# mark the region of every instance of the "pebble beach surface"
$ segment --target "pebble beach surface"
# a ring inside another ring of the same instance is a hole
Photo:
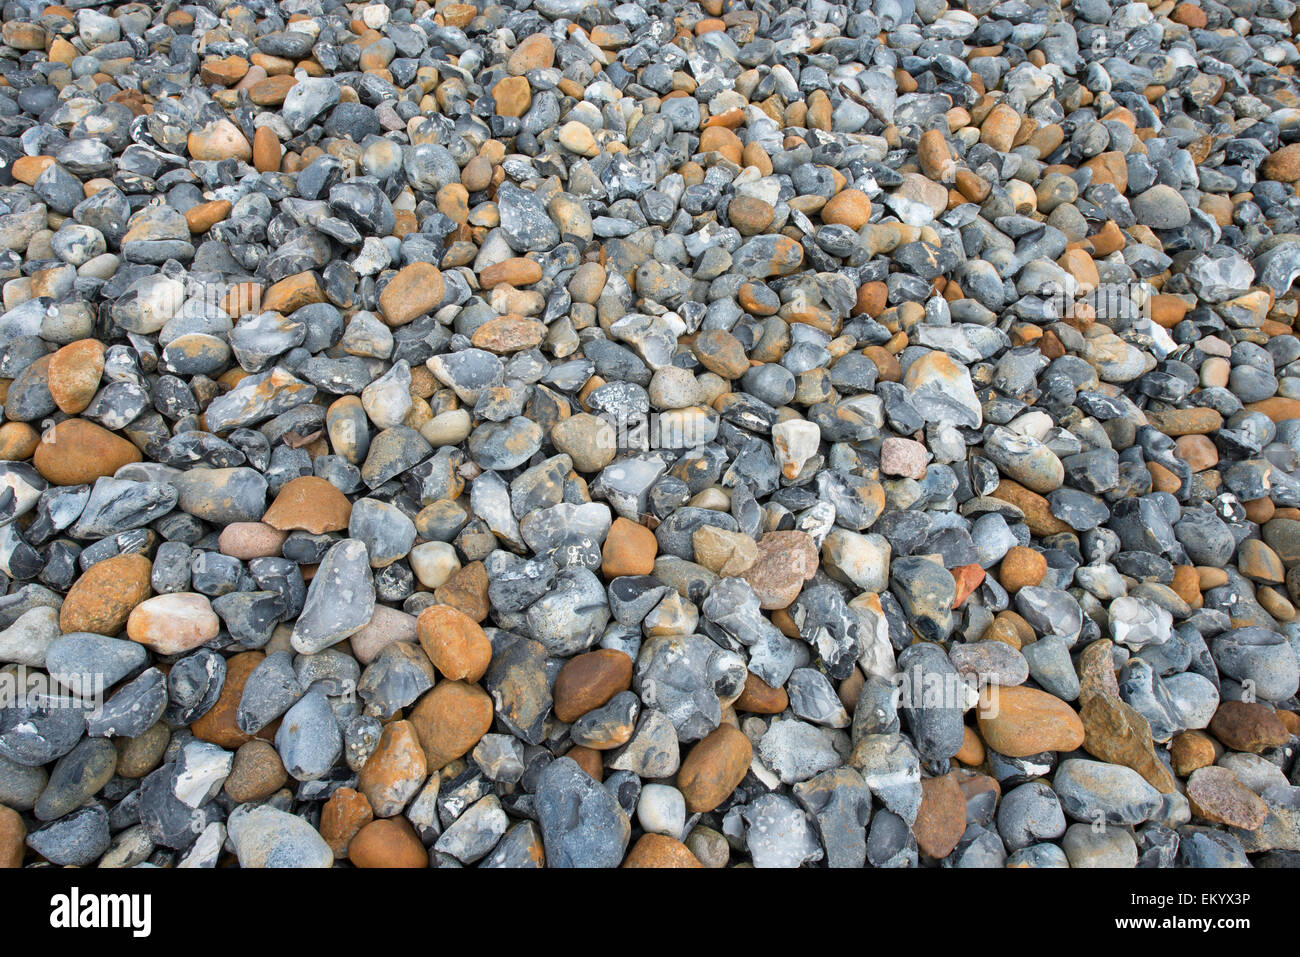
[[[1274,867],[1300,864],[1300,289],[1300,13],[1294,0],[855,0],[243,2],[97,4],[7,0],[0,15],[0,867]]]

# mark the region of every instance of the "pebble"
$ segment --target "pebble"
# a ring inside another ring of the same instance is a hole
[[[322,836],[304,819],[269,805],[240,805],[231,815],[227,823],[228,833],[241,867],[320,868],[333,866],[334,854]]]
[[[792,868],[820,860],[825,856],[804,813],[793,801],[779,794],[769,793],[759,797],[747,805],[742,813],[746,825],[746,847],[756,868]]]
[[[220,630],[220,620],[212,609],[212,604],[205,595],[194,593],[172,593],[147,599],[133,608],[126,622],[127,636],[155,652],[166,655],[182,653],[193,649],[217,637]]]
[[[1026,687],[1008,687],[990,686],[981,691],[978,718],[981,736],[993,750],[1011,757],[1026,757],[1046,751],[1072,751],[1084,744],[1085,728],[1080,716],[1062,700],[1046,692]]]
[[[647,784],[642,787],[637,806],[637,820],[642,829],[649,834],[664,835],[679,841],[685,825],[686,813],[685,801],[680,791],[670,786],[658,784]]]
[[[579,767],[570,757],[560,757],[549,764],[539,778],[534,799],[548,867],[613,867],[622,862],[630,838],[631,824],[615,797]]]
[[[433,665],[444,677],[457,681],[475,682],[482,678],[491,660],[491,644],[479,625],[462,612],[449,605],[432,605],[420,614],[417,624],[419,642]]]
[[[598,649],[569,659],[556,677],[552,691],[554,716],[560,721],[571,722],[604,705],[617,695],[629,689],[632,682],[634,662],[625,652],[615,649]]]
[[[1268,813],[1266,805],[1257,795],[1245,786],[1231,770],[1225,767],[1204,767],[1193,772],[1187,780],[1187,795],[1194,816],[1213,823],[1223,824],[1249,831],[1257,830],[1264,822]]]
[[[1264,703],[1227,700],[1219,706],[1207,728],[1213,736],[1226,746],[1242,753],[1258,753],[1285,744],[1289,739],[1289,732],[1274,710]]]
[[[409,719],[415,730],[424,751],[429,772],[436,771],[470,751],[491,727],[494,703],[485,692],[476,685],[458,681],[448,680],[437,683],[433,689],[424,694],[411,710]]]
[[[234,801],[240,804],[264,801],[285,785],[288,776],[279,755],[270,743],[260,739],[253,739],[240,746],[235,752],[230,774],[223,783],[223,790]]]
[[[25,850],[26,827],[20,814],[14,809],[7,807],[0,807],[0,868],[17,868],[22,866]]]
[[[429,856],[411,825],[402,818],[387,818],[372,821],[362,826],[348,844],[348,859],[356,868],[423,868],[429,866]]]
[[[60,866],[87,866],[98,860],[109,848],[111,841],[109,815],[103,807],[97,804],[91,804],[67,813],[51,823],[28,834],[26,840],[27,846],[52,864]]]
[[[489,794],[470,806],[443,834],[435,844],[435,850],[450,856],[463,864],[474,864],[495,847],[507,831],[509,825],[508,818],[496,795]]]
[[[93,565],[70,589],[59,610],[59,628],[64,633],[88,632],[111,636],[121,633],[134,609],[149,598],[151,590],[152,563],[141,554],[115,555]]]
[[[686,844],[669,836],[648,831],[640,837],[629,852],[622,865],[627,868],[700,868],[705,866]]]
[[[746,774],[753,756],[753,747],[747,738],[735,727],[723,724],[695,744],[683,760],[677,775],[677,786],[684,798],[689,813],[701,813],[713,810],[727,798]]]
[[[922,797],[917,816],[912,828],[919,850],[928,857],[938,859],[946,858],[956,847],[966,830],[966,800],[954,776],[949,774],[925,779],[921,783]]]
[[[1101,693],[1088,695],[1083,702],[1080,712],[1085,731],[1084,749],[1099,759],[1135,770],[1149,783],[1162,793],[1172,793],[1177,787],[1169,771],[1157,753],[1149,722],[1141,713],[1118,697]],[[1171,758],[1176,762],[1176,748],[1170,747]]]
[[[353,505],[336,487],[326,480],[312,476],[301,476],[291,480],[284,485],[261,518],[262,523],[284,532],[304,531],[314,535],[347,529]]]
[[[659,544],[652,531],[620,515],[612,520],[601,550],[601,569],[605,576],[610,579],[653,574]]]
[[[294,650],[301,654],[314,653],[337,644],[363,628],[371,620],[375,603],[375,591],[365,544],[357,540],[345,539],[330,546],[323,556],[307,590],[301,613],[293,629],[292,642]]]
[[[1060,843],[1071,868],[1097,868],[1112,869],[1135,868],[1138,863],[1138,847],[1132,835],[1121,828],[1107,828],[1100,831],[1091,824],[1075,823],[1067,829]]]
[[[1066,813],[1077,821],[1095,822],[1099,820],[1107,824],[1136,825],[1148,820],[1156,813],[1161,803],[1160,794],[1133,770],[1117,765],[1082,759],[1071,759],[1061,762],[1053,776],[1052,785]]]
[[[347,857],[349,845],[361,828],[374,819],[373,812],[368,799],[352,787],[339,787],[324,803],[321,809],[319,831],[331,849],[335,858],[340,859]]]
[[[325,694],[318,689],[311,689],[289,708],[285,714],[275,735],[276,749],[289,775],[299,781],[311,781],[324,777],[342,755],[343,747],[342,733]]]
[[[1019,851],[1039,843],[1060,839],[1066,830],[1066,820],[1057,795],[1046,782],[1032,781],[1020,785],[1006,793],[997,805],[997,831],[1010,851]]]
[[[51,642],[59,636],[58,613],[48,608],[34,608],[24,614],[12,625],[0,633],[0,660],[37,668],[44,667],[46,650]]]

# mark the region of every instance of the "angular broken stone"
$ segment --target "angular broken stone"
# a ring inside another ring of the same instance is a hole
[[[308,588],[305,606],[294,627],[292,639],[294,649],[301,654],[310,654],[338,643],[363,628],[370,620],[375,604],[375,592],[366,547],[362,542],[350,539],[338,542],[326,552]]]

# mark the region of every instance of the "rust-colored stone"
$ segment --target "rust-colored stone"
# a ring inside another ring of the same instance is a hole
[[[428,853],[412,827],[404,818],[384,818],[374,820],[360,828],[348,847],[348,858],[356,868],[428,868]]]
[[[73,418],[59,423],[42,436],[33,456],[33,464],[43,477],[55,485],[92,484],[98,478],[112,475],[124,465],[141,461],[141,452],[131,443],[120,436],[86,420]]]
[[[560,721],[568,723],[605,704],[617,694],[630,688],[633,674],[633,661],[626,653],[615,649],[599,649],[578,655],[566,662],[556,679],[553,691],[555,717]]]
[[[448,679],[475,682],[481,678],[490,664],[492,652],[491,644],[483,630],[475,621],[461,611],[449,605],[432,605],[422,611],[418,619],[418,638],[421,646],[439,673]]]
[[[333,851],[336,859],[347,858],[349,845],[360,829],[374,819],[371,806],[365,795],[350,787],[342,787],[335,791],[321,808],[319,832]]]
[[[425,752],[429,772],[439,770],[451,761],[468,753],[491,728],[493,717],[493,704],[487,693],[477,686],[460,681],[444,680],[423,695],[410,712],[409,720],[414,727]]]
[[[1018,686],[1011,687],[987,686],[980,693],[978,724],[981,735],[990,748],[1011,757],[1023,757],[1046,751],[1072,751],[1081,746],[1085,738],[1084,726],[1079,716],[1067,703],[1044,691]]]
[[[747,671],[744,690],[734,703],[735,710],[757,714],[778,714],[786,710],[789,704],[788,694],[783,687],[771,687],[751,672]]]
[[[912,827],[920,851],[927,856],[936,859],[942,859],[954,850],[966,828],[966,800],[954,774],[947,774],[921,780],[922,798],[916,820]]]
[[[301,476],[286,483],[261,519],[265,524],[281,531],[301,530],[314,534],[343,530],[348,527],[351,511],[351,504],[345,495],[326,480],[315,476]]]
[[[724,801],[742,781],[750,766],[753,755],[751,743],[740,730],[729,724],[722,724],[707,736],[696,743],[683,761],[677,775],[677,786],[683,795],[689,813],[704,813],[714,809]]]
[[[665,835],[650,833],[643,835],[632,848],[622,864],[623,868],[704,868],[700,862],[685,844]]]
[[[86,570],[69,591],[60,609],[59,623],[62,633],[85,632],[111,636],[118,635],[125,627],[131,611],[152,594],[151,583],[152,564],[146,557],[136,554],[123,554],[96,563]]]

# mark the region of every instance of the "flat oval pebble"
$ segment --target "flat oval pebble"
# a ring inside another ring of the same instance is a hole
[[[1084,742],[1084,726],[1077,713],[1059,698],[1034,688],[989,686],[980,695],[978,720],[981,735],[991,748],[1010,757],[1024,757],[1046,751],[1073,751]]]
[[[633,663],[626,653],[615,649],[599,649],[570,658],[556,678],[553,690],[554,712],[557,719],[570,722],[603,705],[616,694],[630,687],[633,674]]]
[[[132,611],[151,595],[152,563],[142,555],[129,554],[110,557],[90,567],[69,590],[59,611],[59,627],[63,633],[90,632],[109,636],[119,634],[127,624]]]
[[[419,700],[410,712],[410,720],[418,736],[430,770],[437,770],[468,752],[490,728],[492,719],[492,702],[485,692],[476,685],[458,681],[447,680],[439,683]]]
[[[160,654],[178,654],[192,649],[216,637],[220,629],[220,622],[206,596],[194,593],[175,593],[153,597],[139,604],[131,611],[126,627],[128,637]]]
[[[685,798],[688,811],[695,813],[711,810],[727,798],[746,773],[753,753],[752,745],[737,729],[729,725],[722,725],[693,746],[683,761],[677,776],[677,786]]]
[[[65,420],[43,434],[33,456],[32,462],[45,478],[55,485],[74,485],[92,482],[101,476],[112,475],[122,466],[142,460],[141,452],[126,439],[100,426],[81,418],[71,418]]]
[[[417,622],[419,640],[430,660],[442,675],[452,680],[473,682],[479,680],[486,671],[491,659],[491,645],[482,628],[461,611],[449,605],[432,605],[421,613]]]

